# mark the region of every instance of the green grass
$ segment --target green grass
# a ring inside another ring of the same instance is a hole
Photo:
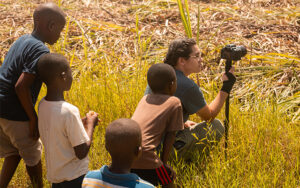
[[[230,120],[228,161],[225,160],[224,151],[222,142],[213,151],[204,171],[202,162],[199,161],[195,164],[189,164],[174,162],[173,164],[177,172],[177,179],[176,183],[185,187],[295,187],[299,186],[299,166],[300,160],[299,139],[300,133],[299,124],[291,123],[285,114],[281,112],[281,108],[276,104],[272,97],[266,100],[261,100],[257,97],[259,94],[255,92],[248,110],[244,111],[238,99],[233,96],[230,111]],[[130,118],[139,100],[143,95],[146,84],[145,75],[150,63],[146,61],[134,62],[132,67],[123,69],[118,68],[121,62],[117,58],[107,57],[108,58],[98,57],[92,62],[88,60],[84,61],[85,67],[75,67],[79,73],[75,78],[71,90],[66,93],[66,100],[74,105],[78,106],[83,115],[90,110],[98,112],[99,116],[102,121],[97,128],[94,137],[94,141],[90,153],[90,169],[97,169],[105,164],[109,164],[110,158],[104,147],[104,135],[105,127],[112,121],[119,118],[124,117]],[[18,170],[12,183],[14,185],[22,187],[28,183],[28,179],[23,165]],[[205,88],[213,93],[206,95],[207,100],[211,101],[218,91],[214,83]],[[219,118],[224,119],[224,112],[220,112]],[[45,95],[45,88],[43,88],[40,96]],[[197,121],[197,117],[192,117]]]
[[[225,161],[224,139],[214,149],[205,161],[194,155],[195,163],[185,163],[181,161],[173,161],[172,165],[177,172],[176,184],[186,187],[300,187],[300,152],[299,93],[298,89],[300,81],[296,79],[299,72],[299,58],[289,54],[267,53],[255,54],[254,52],[237,65],[238,80],[231,95],[228,157]],[[153,13],[157,9],[150,6],[163,6],[163,10],[170,6],[175,9],[177,5],[168,1],[161,1],[153,5],[135,7],[137,14],[133,13],[135,22],[130,29],[120,25],[106,22],[99,22],[89,19],[79,20],[70,16],[60,40],[55,45],[51,47],[51,51],[63,54],[70,60],[74,78],[71,90],[66,93],[66,100],[79,108],[82,116],[90,110],[98,111],[101,120],[94,135],[94,142],[89,154],[90,160],[90,169],[99,169],[102,165],[110,163],[110,158],[104,147],[104,132],[107,125],[114,120],[123,117],[130,118],[143,94],[146,86],[146,74],[149,67],[155,63],[161,63],[167,49],[167,42],[163,43],[156,37],[154,32],[146,33],[141,23],[151,12],[143,9],[149,7]],[[205,97],[208,102],[212,101],[221,87],[220,76],[222,69],[219,65],[212,64],[206,74],[202,73],[190,76],[203,88]],[[211,40],[218,35],[218,30],[200,39],[199,45],[206,53],[205,61],[215,58],[222,45]],[[30,187],[30,182],[22,161],[11,183],[11,187]],[[221,111],[217,118],[224,120],[224,111]],[[43,86],[39,99],[45,95],[46,90]],[[199,118],[193,115],[192,120],[199,122]],[[285,80],[285,74],[295,75]],[[46,186],[50,186],[43,173]],[[43,155],[43,168],[46,173],[44,158]],[[228,40],[234,41],[243,40],[229,38]],[[73,7],[70,3],[65,7]],[[196,14],[200,14],[196,6]],[[130,33],[130,39],[126,37],[128,33]],[[180,33],[184,33],[183,26]],[[0,166],[4,160],[0,159]],[[202,12],[202,17],[207,14]]]

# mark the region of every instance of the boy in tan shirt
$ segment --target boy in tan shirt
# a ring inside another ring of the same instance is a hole
[[[175,178],[175,172],[167,163],[169,155],[172,149],[175,138],[176,131],[182,130],[183,128],[182,107],[179,99],[173,96],[172,96],[176,90],[176,75],[174,70],[170,65],[164,64],[156,64],[151,66],[147,74],[147,81],[153,93],[143,97],[139,103],[132,117],[132,119],[139,123],[142,133],[142,153],[140,158],[133,163],[131,172],[138,174],[143,179],[151,183],[156,186],[160,184],[164,187],[174,187],[173,181]],[[163,149],[160,157],[157,155],[156,151],[161,142],[163,142]]]

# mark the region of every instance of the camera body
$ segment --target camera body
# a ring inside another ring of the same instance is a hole
[[[236,61],[241,60],[241,57],[244,57],[247,53],[247,49],[243,46],[237,46],[234,44],[228,44],[230,45],[226,45],[223,49],[222,47],[221,54],[221,58],[223,59]]]

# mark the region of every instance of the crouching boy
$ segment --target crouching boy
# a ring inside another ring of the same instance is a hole
[[[92,142],[92,138],[94,129],[98,122],[97,113],[88,113],[82,122],[79,111],[77,107],[65,101],[64,96],[64,91],[70,90],[72,83],[72,73],[67,59],[61,55],[57,54],[46,54],[41,57],[38,63],[38,70],[44,83],[47,85],[47,95],[39,102],[39,114],[38,125],[40,136],[45,148],[45,153],[47,172],[47,178],[52,184],[52,188],[80,188],[85,174],[88,172],[88,165],[89,161],[87,155]]]
[[[154,186],[138,177],[136,174],[130,173],[130,169],[133,162],[137,158],[141,152],[141,131],[138,124],[134,120],[128,119],[118,119],[110,124],[106,129],[105,140],[105,146],[107,150],[111,156],[112,160],[111,165],[109,166],[104,165],[100,170],[90,171],[85,177],[83,181],[82,188],[102,188],[115,187],[122,188],[120,187],[141,188],[150,188]]]
[[[176,132],[183,129],[183,124],[182,109],[180,100],[172,95],[176,92],[176,75],[174,70],[170,65],[164,64],[155,64],[148,69],[147,78],[148,84],[153,92],[143,97],[139,103],[132,117],[133,120],[137,121],[141,128],[142,134],[142,154],[140,158],[134,162],[131,171],[137,174],[142,178],[156,186],[159,184],[165,187],[174,187],[175,172],[167,163],[169,155],[172,150]],[[160,158],[157,154],[156,149],[163,141],[163,147]]]

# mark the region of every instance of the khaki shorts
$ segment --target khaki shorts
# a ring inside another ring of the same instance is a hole
[[[35,166],[40,161],[41,157],[42,149],[42,145],[40,140],[33,140],[33,139],[29,137],[29,122],[27,121],[13,121],[1,118],[0,119],[0,157],[3,158],[15,155],[20,155],[23,159],[26,165],[29,166]]]

